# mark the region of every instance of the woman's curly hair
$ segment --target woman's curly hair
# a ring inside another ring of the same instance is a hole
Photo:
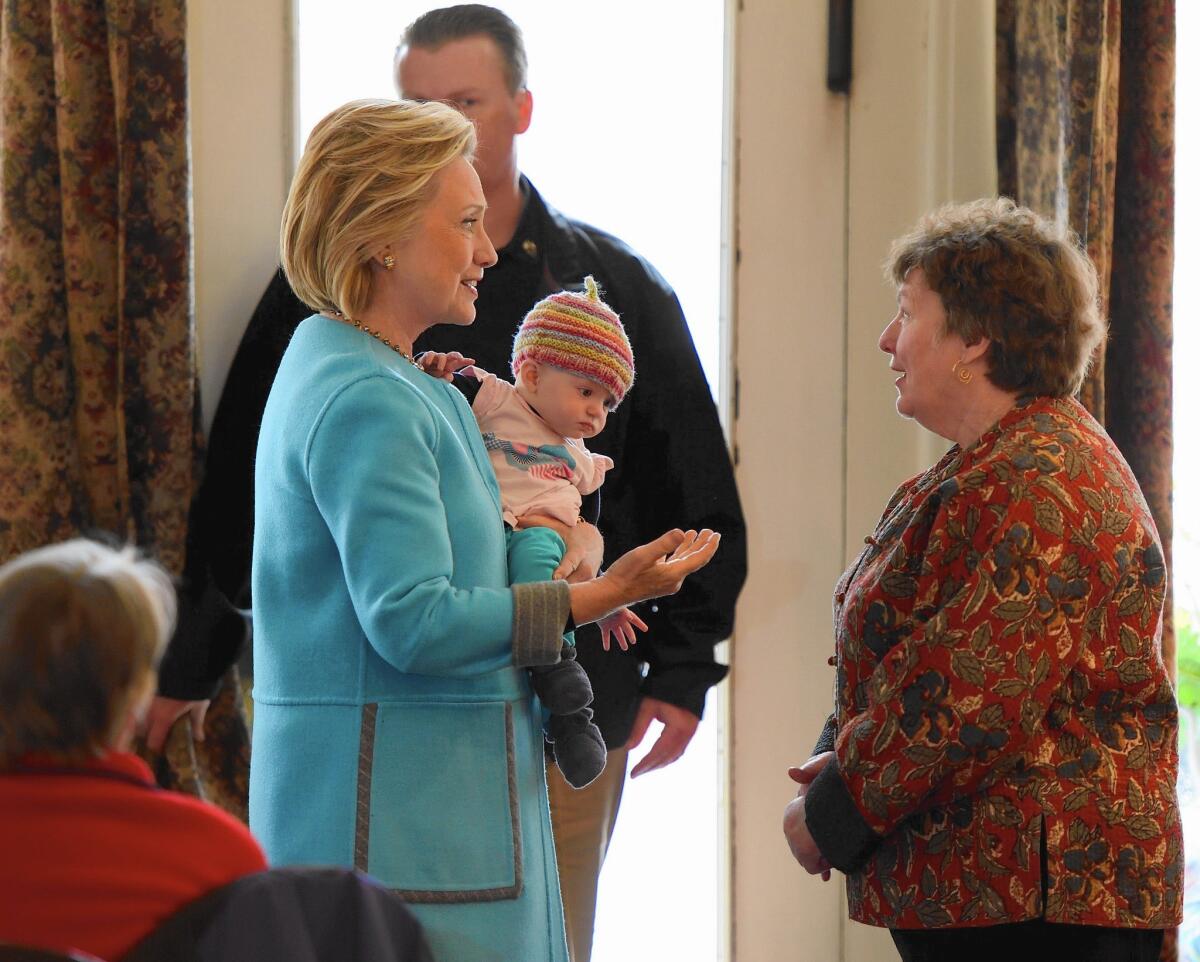
[[[922,269],[928,287],[940,296],[947,316],[946,328],[969,344],[988,338],[987,378],[998,387],[1022,395],[1070,396],[1079,390],[1095,350],[1105,337],[1107,325],[1100,311],[1096,270],[1073,233],[1005,197],[945,206],[926,216],[912,231],[893,242],[884,271],[898,286],[913,268]]]

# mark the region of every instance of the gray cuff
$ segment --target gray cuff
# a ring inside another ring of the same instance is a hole
[[[805,817],[808,830],[821,853],[833,867],[847,874],[860,869],[883,838],[875,833],[856,807],[839,769],[837,759],[833,758],[811,783],[805,797]]]
[[[565,626],[571,610],[570,589],[566,581],[548,581],[513,585],[513,620],[512,643],[514,662],[518,667],[553,664],[559,660]]]
[[[835,714],[830,714],[827,719],[822,731],[810,754],[815,755],[820,754],[826,751],[834,751],[836,746],[837,724]]]

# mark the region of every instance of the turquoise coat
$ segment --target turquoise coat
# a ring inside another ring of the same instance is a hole
[[[540,710],[513,655],[514,593],[509,588],[498,488],[472,413],[454,387],[421,373],[384,345],[341,322],[315,315],[300,325],[283,359],[264,413],[256,460],[253,589],[255,680],[249,824],[273,863],[359,866],[410,901],[440,962],[568,962],[547,802]]]

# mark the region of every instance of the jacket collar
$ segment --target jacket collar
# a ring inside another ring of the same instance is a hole
[[[40,753],[30,753],[23,756],[10,768],[0,774],[56,775],[103,778],[126,782],[148,788],[155,788],[156,784],[151,770],[141,758],[129,752],[110,751],[99,757],[65,762]]]
[[[525,198],[525,204],[513,239],[502,249],[504,254],[520,260],[541,260],[548,290],[575,289],[582,290],[585,272],[579,248],[578,236],[573,224],[546,201],[523,173],[520,180],[520,188]]]

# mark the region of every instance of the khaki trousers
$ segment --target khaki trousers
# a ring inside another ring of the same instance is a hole
[[[570,788],[551,759],[547,759],[547,778],[553,831],[571,962],[590,962],[599,876],[616,821],[626,775],[628,751],[623,747],[608,751],[605,769],[597,779],[583,789]]]

